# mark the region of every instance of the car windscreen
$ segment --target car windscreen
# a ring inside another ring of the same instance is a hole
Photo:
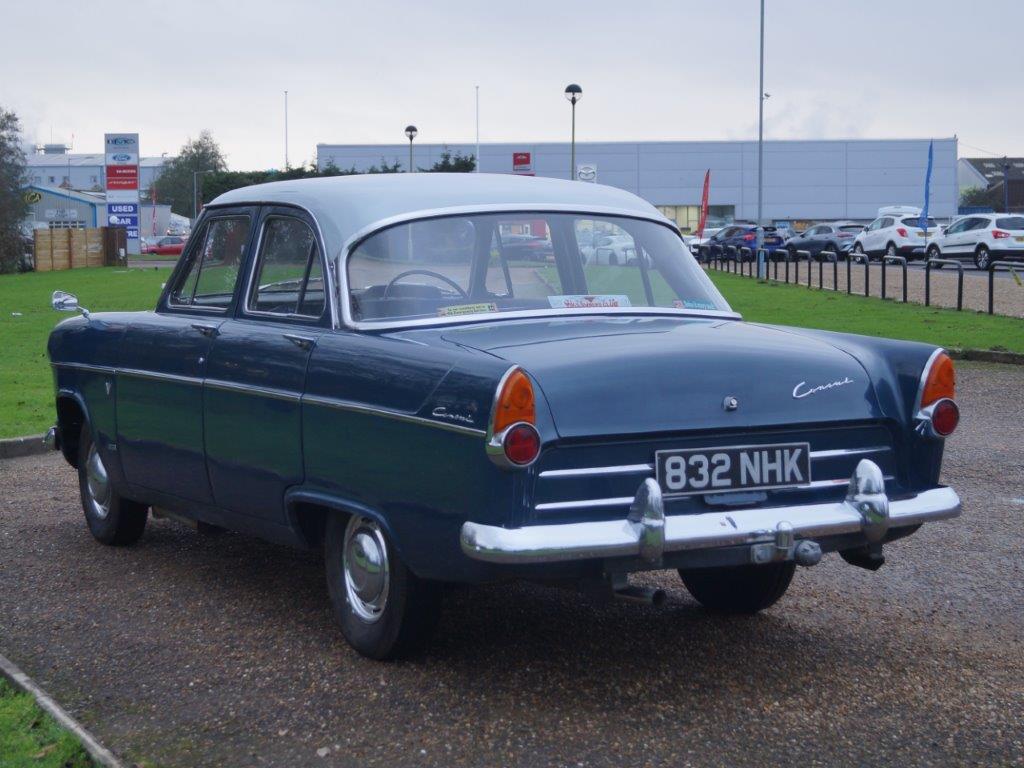
[[[910,216],[902,219],[902,223],[906,226],[917,227],[920,225],[920,216]],[[928,217],[926,227],[929,228],[937,227],[937,223],[933,218]]]
[[[346,265],[351,315],[355,321],[390,322],[541,310],[547,314],[570,314],[585,310],[627,312],[632,308],[660,308],[668,310],[729,311],[729,306],[687,250],[679,236],[668,227],[650,221],[605,215],[542,212],[457,215],[397,224],[370,235],[351,250]]]
[[[997,228],[1011,230],[1024,230],[1024,216],[1012,216],[1010,217],[998,218],[995,223]]]

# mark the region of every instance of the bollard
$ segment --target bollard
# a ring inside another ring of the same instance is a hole
[[[846,265],[847,293],[850,294],[852,293],[851,274],[853,255],[852,253],[847,253]]]
[[[940,268],[945,265],[957,267],[958,275],[957,306],[957,311],[962,311],[963,293],[964,265],[958,260],[952,259],[930,258],[925,261],[925,306],[930,306],[930,277],[933,266]]]
[[[1006,261],[995,261],[990,264],[988,275],[988,315],[994,314],[994,278],[996,270],[1000,268],[1004,268],[1016,274],[1015,270],[1021,268],[1022,264]]]

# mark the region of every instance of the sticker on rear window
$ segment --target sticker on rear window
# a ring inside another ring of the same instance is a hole
[[[689,299],[681,300],[677,300],[673,301],[673,307],[681,309],[712,310],[716,310],[717,308],[713,303],[701,300]]]
[[[437,311],[438,316],[444,317],[451,316],[457,316],[480,313],[486,313],[497,312],[498,309],[495,303],[478,303],[476,304],[456,305],[439,308]]]
[[[631,307],[629,297],[625,295],[554,295],[548,297],[549,303],[552,308],[600,308]]]

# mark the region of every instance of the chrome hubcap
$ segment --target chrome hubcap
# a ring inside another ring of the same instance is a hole
[[[89,498],[89,505],[93,514],[100,519],[105,519],[109,513],[111,491],[107,471],[97,450],[95,444],[90,446],[86,464],[87,489]]]
[[[343,554],[344,560],[344,575],[347,600],[354,612],[363,620],[369,623],[378,621],[386,606],[390,583],[387,545],[382,531],[376,521],[366,517],[352,516],[346,529]]]

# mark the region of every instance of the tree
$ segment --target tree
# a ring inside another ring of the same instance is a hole
[[[17,268],[23,251],[22,228],[28,212],[28,204],[24,196],[24,188],[27,183],[25,154],[21,146],[20,124],[16,113],[0,108],[0,273],[14,272]]]
[[[471,154],[464,156],[457,152],[453,154],[446,146],[441,155],[441,159],[428,169],[419,168],[420,172],[473,172],[476,167],[475,155]]]
[[[189,139],[182,147],[178,156],[166,163],[163,171],[155,182],[157,202],[170,204],[173,212],[191,218],[195,216],[193,189],[194,178],[198,194],[198,205],[211,198],[205,195],[208,172],[221,173],[227,171],[227,164],[218,144],[208,130],[202,130],[196,140]]]
[[[1002,207],[1003,200],[1001,193],[1001,188],[990,188],[986,189],[981,187],[973,186],[960,191],[959,205],[966,207],[988,207],[996,210]]]

